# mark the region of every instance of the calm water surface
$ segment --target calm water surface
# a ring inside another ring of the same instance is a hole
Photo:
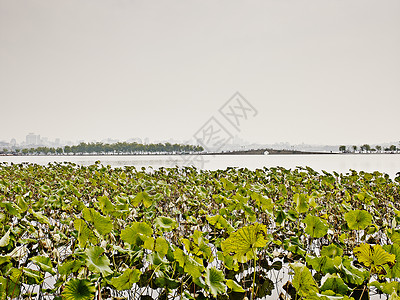
[[[265,167],[276,167],[278,166],[292,169],[298,166],[308,166],[319,172],[323,170],[330,172],[335,171],[339,173],[346,173],[351,169],[369,172],[378,171],[389,174],[393,179],[400,170],[400,155],[396,154],[325,154],[323,155],[220,155],[216,156],[206,155],[151,155],[133,156],[123,155],[119,156],[115,155],[107,156],[0,156],[0,161],[11,163],[20,163],[24,162],[35,163],[41,165],[46,165],[52,162],[72,162],[81,165],[90,165],[99,160],[104,165],[109,165],[113,167],[134,166],[137,168],[146,167],[151,167],[155,169],[162,167],[187,166],[192,165],[202,169],[214,170],[219,169],[225,169],[228,167],[234,167],[247,168],[252,170]]]

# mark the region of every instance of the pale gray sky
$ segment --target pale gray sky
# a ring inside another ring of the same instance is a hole
[[[400,87],[400,0],[269,0],[255,1],[215,0],[181,1],[91,0],[0,0],[0,141],[15,137],[20,143],[30,131],[50,138],[98,140],[109,137],[125,140],[134,137],[157,139],[189,139],[212,116],[221,118],[217,110],[238,90],[258,111],[258,115],[242,123],[239,134],[225,122],[226,129],[249,141],[267,143],[283,141],[330,144],[399,141]]]

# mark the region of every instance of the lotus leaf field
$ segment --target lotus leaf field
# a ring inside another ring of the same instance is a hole
[[[383,299],[400,299],[400,176],[392,179],[386,174],[350,171],[345,174],[317,172],[309,168],[284,169],[276,168],[253,170],[232,168],[214,171],[200,170],[193,167],[160,169],[111,168],[98,163],[86,167],[68,163],[57,163],[44,166],[32,164],[0,164],[0,299],[264,299],[368,299],[380,294]]]

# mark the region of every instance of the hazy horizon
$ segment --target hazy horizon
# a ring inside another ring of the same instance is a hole
[[[369,0],[332,1],[324,0],[276,1],[271,0],[247,2],[241,1],[154,1],[104,0],[70,1],[30,0],[23,2],[0,0],[0,141],[15,138],[20,143],[30,131],[52,139],[98,141],[108,138],[123,140],[138,137],[153,140],[190,140],[211,120],[221,125],[228,136],[237,136],[252,143],[272,144],[280,142],[335,145],[391,142],[400,140],[397,128],[400,108],[400,2],[396,0],[373,1]],[[227,118],[228,106],[224,106],[237,91],[248,101],[248,115],[242,115],[235,125]]]

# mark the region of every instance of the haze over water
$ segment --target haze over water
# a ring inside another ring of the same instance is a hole
[[[330,172],[347,173],[351,169],[358,171],[372,172],[377,171],[388,174],[393,178],[400,172],[400,155],[390,154],[345,155],[341,154],[325,154],[323,155],[221,155],[217,156],[205,155],[182,156],[178,155],[171,156],[167,155],[153,155],[131,156],[119,155],[105,156],[0,156],[0,162],[17,163],[27,162],[43,165],[54,162],[71,162],[81,165],[89,165],[93,164],[97,161],[104,165],[108,165],[115,167],[134,166],[138,169],[143,167],[156,169],[161,167],[188,166],[192,165],[200,169],[216,170],[231,167],[247,168],[252,170],[265,167],[281,167],[293,169],[299,166],[303,167],[308,166],[319,172],[323,170]]]

